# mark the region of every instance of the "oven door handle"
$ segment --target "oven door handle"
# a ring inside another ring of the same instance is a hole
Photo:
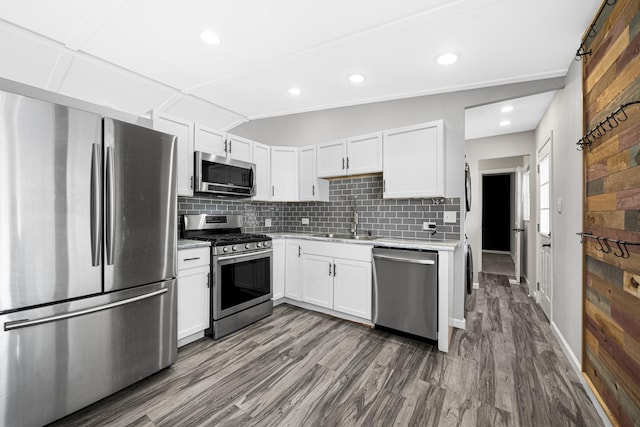
[[[234,254],[219,256],[217,258],[218,261],[222,261],[231,259],[235,259],[248,257],[257,256],[268,254],[270,254],[273,252],[272,249],[270,249],[259,251],[247,253],[234,255]]]

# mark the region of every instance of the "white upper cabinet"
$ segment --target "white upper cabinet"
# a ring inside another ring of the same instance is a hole
[[[299,150],[299,201],[329,201],[329,185],[328,181],[322,179],[318,179],[316,171],[316,145],[301,147]]]
[[[234,159],[247,162],[253,162],[253,141],[221,131],[211,128],[196,124],[195,127],[195,150],[204,152],[215,155]]]
[[[380,172],[383,170],[383,160],[382,131],[370,134],[346,139],[347,153],[347,175],[353,175]]]
[[[334,141],[317,144],[317,176],[320,178],[325,177],[346,176],[346,145],[344,140],[337,140],[339,141]]]
[[[195,150],[204,152],[215,155],[226,157],[227,153],[227,148],[226,133],[221,131],[196,124],[195,127]]]
[[[375,133],[334,141],[322,143],[317,145],[317,177],[331,177],[355,175],[369,173],[381,172],[383,159],[382,154],[382,132]]]
[[[298,201],[298,148],[294,147],[274,147],[271,147],[271,201]]]
[[[253,163],[253,147],[254,141],[234,135],[227,133],[227,155],[234,159],[238,160]]]
[[[193,196],[193,175],[194,159],[193,155],[194,149],[194,123],[192,122],[166,115],[162,113],[153,111],[153,128],[160,131],[177,136],[177,196]]]
[[[267,201],[271,200],[271,192],[272,188],[271,183],[271,150],[269,146],[254,141],[253,148],[253,162],[256,166],[256,175],[255,179],[256,185],[256,193],[252,200],[261,201]]]
[[[442,120],[390,130],[383,132],[383,198],[412,198],[445,197],[445,164],[444,141],[444,124]]]

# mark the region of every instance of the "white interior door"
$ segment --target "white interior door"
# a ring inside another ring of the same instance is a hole
[[[552,272],[552,254],[551,239],[552,229],[551,212],[552,188],[551,147],[552,141],[550,136],[538,153],[538,233],[537,246],[538,284],[537,300],[547,317],[551,320],[552,291],[553,287]]]
[[[515,234],[515,273],[516,283],[519,283],[522,275],[522,233],[524,232],[523,223],[523,203],[522,180],[522,167],[518,166],[516,169],[515,178],[515,206],[514,227],[512,232]]]

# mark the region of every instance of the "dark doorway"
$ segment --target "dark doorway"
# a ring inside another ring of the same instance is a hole
[[[489,250],[510,252],[511,221],[510,217],[511,213],[512,196],[511,179],[509,174],[500,174],[496,175],[483,175],[482,230],[482,246],[483,250]]]

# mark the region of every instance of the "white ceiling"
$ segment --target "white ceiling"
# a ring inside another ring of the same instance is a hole
[[[465,114],[465,140],[535,130],[556,92],[552,91],[539,94],[504,101],[466,109]],[[506,106],[513,107],[513,111],[502,113],[501,109]],[[504,121],[511,122],[504,127],[499,124]]]
[[[156,109],[225,129],[247,120],[326,108],[560,76],[565,75],[583,33],[602,0],[313,0],[238,0],[225,2],[205,0],[172,1],[166,0],[0,0],[0,76],[139,115]],[[437,55],[453,50],[461,57],[456,64],[444,67],[435,63]],[[214,30],[222,41],[218,46],[206,45],[198,36],[204,29]],[[346,78],[355,72],[365,74],[366,80],[361,85],[352,85]],[[286,91],[294,85],[303,92],[295,98]]]

